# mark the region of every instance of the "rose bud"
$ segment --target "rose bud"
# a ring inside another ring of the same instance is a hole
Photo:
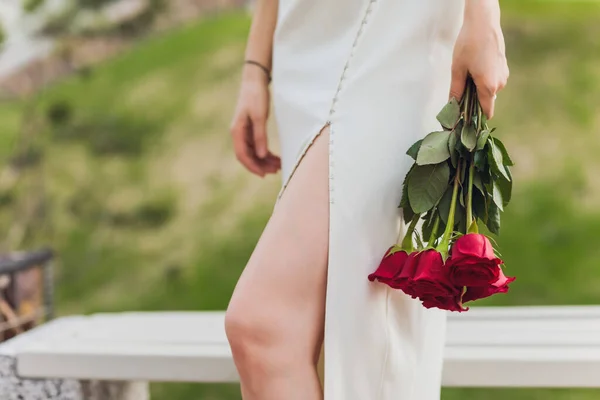
[[[500,265],[504,262],[495,256],[493,247],[488,238],[481,234],[468,234],[459,238],[452,247],[451,251],[451,255],[446,264],[450,271],[451,280],[455,285],[471,287],[478,286],[487,286],[497,281],[501,270]]]
[[[385,256],[384,256],[375,272],[369,275],[368,278],[371,282],[376,280],[393,287],[392,282],[401,272],[409,255],[404,250],[394,251],[395,246],[387,251]]]

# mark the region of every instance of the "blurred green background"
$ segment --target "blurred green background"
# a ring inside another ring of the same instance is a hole
[[[69,69],[62,77],[32,90],[12,91],[0,102],[0,225],[6,236],[1,244],[4,249],[26,249],[50,243],[61,257],[56,279],[57,312],[63,314],[127,310],[205,310],[225,308],[236,281],[267,220],[278,189],[279,176],[260,180],[243,171],[233,156],[228,129],[237,91],[245,41],[250,22],[249,12],[235,4],[226,11],[199,13],[198,18],[152,30],[151,14],[129,25],[98,24],[91,30],[59,29],[68,17],[52,15],[54,25],[44,26],[40,33],[60,40],[61,60],[73,64],[73,40],[126,39],[128,45],[116,55],[85,67]],[[511,75],[508,87],[499,95],[494,125],[514,156],[516,186],[511,205],[503,216],[503,232],[499,240],[509,273],[519,276],[510,293],[480,304],[524,305],[541,304],[600,304],[600,247],[593,242],[600,236],[600,45],[600,6],[592,2],[507,0],[501,2]],[[446,389],[442,399],[523,399],[590,400],[600,397],[600,392],[581,390]],[[154,384],[154,400],[227,400],[240,398],[236,385]],[[35,76],[26,76],[25,87],[35,81]]]

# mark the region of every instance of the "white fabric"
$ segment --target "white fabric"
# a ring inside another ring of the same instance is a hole
[[[438,310],[426,310],[416,301],[381,284],[368,282],[367,275],[374,271],[386,249],[395,242],[401,226],[399,204],[403,179],[412,161],[405,153],[410,145],[430,131],[440,129],[435,116],[448,99],[452,49],[462,21],[463,0],[280,0],[274,48],[273,95],[282,151],[284,188],[309,145],[325,124],[331,123],[330,146],[330,241],[325,336],[325,400],[439,400],[446,314]]]

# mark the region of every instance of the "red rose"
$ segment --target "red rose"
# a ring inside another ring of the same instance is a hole
[[[430,297],[423,299],[422,303],[425,308],[437,308],[445,310],[459,312],[468,311],[468,308],[463,308],[460,303],[459,295],[452,297]]]
[[[468,234],[459,238],[452,247],[451,252],[451,256],[447,263],[447,267],[449,267],[452,281],[455,285],[471,287],[480,286],[488,286],[498,280],[501,269],[499,265],[504,262],[495,256],[492,245],[486,236],[479,234]]]
[[[402,291],[413,298],[417,298],[417,294],[414,291],[414,284],[413,280],[414,276],[417,266],[415,260],[419,253],[417,252],[413,252],[408,256],[403,268],[399,275],[398,275],[394,281],[394,288],[403,290]]]
[[[495,282],[486,286],[478,287],[468,287],[463,297],[463,303],[480,299],[488,297],[497,293],[506,293],[509,289],[508,285],[517,278],[511,277],[506,277],[500,268],[499,279]]]
[[[391,247],[386,253],[375,272],[369,275],[368,278],[371,282],[376,280],[394,287],[393,283],[403,269],[404,266],[408,257],[408,255],[404,250],[391,252],[395,247]]]
[[[436,297],[452,297],[457,295],[461,291],[451,281],[449,275],[449,270],[445,265],[440,253],[433,249],[429,249],[418,253],[411,254],[407,260],[405,268],[410,271],[414,271],[412,282],[410,286],[411,295],[421,298]]]

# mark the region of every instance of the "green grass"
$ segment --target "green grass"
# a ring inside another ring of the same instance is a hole
[[[22,183],[8,192],[0,184],[0,224],[7,232],[26,200],[38,194],[35,181],[42,176],[45,188],[44,228],[27,233],[25,246],[51,242],[60,255],[57,283],[58,310],[61,314],[127,310],[204,310],[224,308],[240,273],[267,219],[278,187],[278,179],[257,180],[245,173],[232,156],[227,129],[235,99],[249,17],[241,12],[214,16],[145,41],[114,60],[46,89],[36,102],[36,112],[23,119],[19,111],[30,103],[5,103],[0,105],[0,158],[5,161],[15,157],[18,129],[35,127],[34,144],[42,158],[26,170]],[[499,95],[494,125],[514,156],[516,185],[511,204],[504,216],[500,245],[510,273],[518,277],[509,294],[479,303],[501,305],[556,304],[596,304],[600,302],[600,249],[592,241],[600,235],[600,180],[598,95],[600,88],[600,29],[597,4],[504,0],[503,20],[511,70],[510,85]],[[591,390],[542,390],[446,389],[442,399],[523,399],[592,400],[598,396]],[[154,400],[239,400],[236,385],[201,385],[153,384]]]

